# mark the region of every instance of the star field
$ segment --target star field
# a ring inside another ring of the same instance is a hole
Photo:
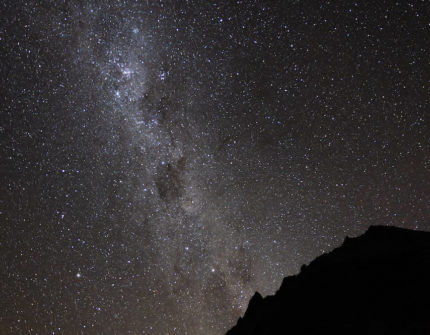
[[[252,293],[273,294],[285,276],[297,273],[301,265],[339,245],[346,236],[356,236],[375,223],[430,231],[430,63],[430,7],[428,1],[142,1],[31,1],[4,1],[0,6],[1,159],[0,212],[0,334],[196,334],[221,335],[232,327],[245,310]]]

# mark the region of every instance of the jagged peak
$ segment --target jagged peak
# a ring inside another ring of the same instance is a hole
[[[244,316],[244,317],[248,317],[252,316],[255,312],[256,309],[260,304],[263,299],[262,295],[258,292],[256,292],[252,298],[251,298],[246,312]]]
[[[308,265],[303,267],[299,274],[284,278],[281,286],[275,295],[263,298],[258,292],[251,299],[247,310],[236,326],[226,334],[230,335],[284,334],[287,330],[292,333],[321,334],[342,334],[347,333],[356,335],[365,333],[380,334],[393,333],[401,328],[399,334],[430,334],[430,320],[428,319],[430,295],[430,232],[418,231],[389,226],[371,226],[364,234],[357,237],[347,238],[341,246],[328,253],[318,257]],[[419,306],[424,305],[428,306],[423,309]]]

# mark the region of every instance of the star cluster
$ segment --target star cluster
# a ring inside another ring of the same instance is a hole
[[[429,129],[430,87],[430,15],[428,1],[135,1],[129,0],[85,1],[29,1],[4,1],[0,6],[1,158],[0,217],[0,334],[223,334],[243,314],[254,291],[273,295],[284,276],[295,274],[302,264],[340,244],[344,237],[358,235],[374,223],[430,231],[430,133]]]

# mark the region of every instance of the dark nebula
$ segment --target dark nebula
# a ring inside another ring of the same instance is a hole
[[[430,231],[430,113],[430,14],[428,1],[145,1],[5,0],[0,5],[0,172],[0,334],[223,334],[236,323],[255,291],[272,295],[285,276],[297,273],[301,265],[339,245],[346,235],[355,236],[378,224]]]

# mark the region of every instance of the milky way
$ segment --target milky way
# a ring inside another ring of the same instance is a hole
[[[429,128],[430,88],[430,17],[428,1],[224,1],[5,1],[0,5],[1,135],[0,232],[0,334],[224,334],[244,312],[252,293],[273,294],[285,276],[297,273],[301,265],[339,245],[346,235],[357,236],[374,223],[430,231],[430,132]]]

